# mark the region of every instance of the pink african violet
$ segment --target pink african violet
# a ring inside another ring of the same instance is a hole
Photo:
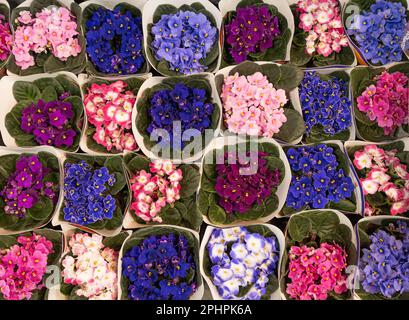
[[[117,283],[118,252],[108,247],[104,246],[102,236],[95,234],[89,235],[86,233],[76,233],[70,237],[68,245],[69,253],[62,259],[62,276],[65,284],[70,284],[77,287],[76,294],[79,296],[83,296],[90,300],[116,300],[118,292]]]
[[[409,123],[409,91],[408,82],[409,78],[404,74],[400,72],[389,73],[385,70],[383,73],[375,78],[376,84],[368,87],[357,99],[358,109],[366,114],[371,121],[376,121],[379,127],[383,128],[385,135],[392,135],[401,126]]]
[[[309,55],[313,55],[316,51],[320,55],[327,57],[334,52],[339,53],[342,49],[344,47],[348,46],[348,40],[343,28],[341,19],[339,3],[338,0],[322,0],[318,1],[314,0],[298,0],[296,11],[300,14],[300,19],[299,28],[300,28],[307,33],[306,42],[306,51]]]
[[[4,61],[9,57],[11,49],[12,41],[12,37],[9,24],[5,19],[5,15],[0,15],[0,61]]]
[[[12,52],[15,58],[16,64],[23,70],[35,65],[34,54],[46,53],[51,52],[54,56],[62,61],[66,61],[70,57],[76,57],[82,50],[78,40],[77,23],[75,18],[68,9],[61,7],[52,7],[43,9],[34,16],[28,11],[21,11],[16,21],[18,25],[15,31]]]
[[[283,107],[287,102],[286,94],[284,90],[280,89],[276,90],[266,77],[261,72],[257,72],[249,76],[239,76],[237,72],[234,76],[228,76],[224,82],[221,96],[223,104],[225,122],[229,131],[240,134],[256,135],[270,137],[279,132],[280,127],[287,121]]]
[[[337,294],[341,294],[347,291],[346,281],[347,277],[345,273],[347,255],[344,249],[337,244],[321,243],[319,248],[309,247],[305,245],[301,246],[292,246],[289,253],[289,259],[290,259],[288,276],[291,281],[287,286],[286,291],[292,299],[303,300],[326,300],[330,292],[334,292]]]
[[[131,204],[131,208],[137,216],[146,222],[150,222],[151,221],[161,223],[162,219],[159,214],[162,208],[163,208],[168,204],[172,204],[180,199],[180,192],[181,186],[180,182],[183,178],[182,171],[175,166],[170,160],[160,160],[159,159],[150,163],[150,171],[149,173],[143,170],[131,178],[131,189],[133,193],[133,201]]]
[[[53,243],[42,236],[34,234],[31,237],[21,236],[16,239],[18,243],[7,249],[0,250],[0,290],[5,300],[17,300],[30,299],[34,290],[43,288],[42,280],[46,271],[48,255],[53,253]]]
[[[353,163],[358,170],[367,170],[366,177],[360,179],[361,184],[365,195],[372,195],[380,192],[385,194],[391,204],[390,215],[396,215],[404,213],[409,210],[409,172],[407,166],[401,163],[399,158],[396,157],[397,151],[395,150],[387,151],[380,148],[375,145],[367,145],[362,150],[355,151]],[[375,214],[375,209],[370,206],[368,202],[365,202],[365,215],[371,216]],[[394,183],[399,180],[403,181],[404,185]]]
[[[89,123],[96,127],[96,131],[92,138],[99,144],[105,147],[109,152],[113,148],[120,152],[125,151],[133,151],[137,149],[137,145],[131,129],[132,125],[132,110],[137,97],[130,91],[126,91],[127,84],[122,81],[117,81],[110,84],[92,84],[84,98],[84,103],[87,116]]]

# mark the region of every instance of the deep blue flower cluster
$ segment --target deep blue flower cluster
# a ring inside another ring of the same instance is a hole
[[[352,36],[366,59],[373,64],[385,64],[393,62],[398,62],[402,60],[402,52],[401,43],[405,34],[406,14],[407,9],[398,1],[395,2],[382,0],[377,0],[376,3],[372,4],[369,11],[363,11],[363,13],[354,17],[351,26],[347,29],[348,34]]]
[[[206,90],[197,88],[189,87],[181,83],[177,83],[172,90],[168,89],[159,90],[154,93],[151,99],[150,104],[149,114],[152,120],[147,130],[150,135],[156,129],[166,130],[168,134],[167,138],[163,137],[161,143],[166,146],[171,146],[175,149],[183,148],[184,143],[180,144],[176,138],[174,143],[175,133],[180,135],[181,139],[184,133],[189,129],[189,136],[194,137],[202,134],[205,130],[211,126],[212,118],[214,107],[210,102],[206,94]],[[180,130],[173,130],[177,128],[178,122],[180,122]]]
[[[155,57],[159,62],[163,59],[169,63],[170,69],[182,74],[191,74],[205,71],[208,68],[200,62],[205,58],[217,41],[217,30],[203,13],[197,13],[189,11],[181,11],[170,15],[162,15],[159,21],[154,24],[151,31],[155,39],[151,42]]]
[[[360,261],[360,267],[361,283],[365,291],[372,294],[381,294],[387,298],[391,298],[398,294],[409,292],[409,230],[406,222],[399,220],[395,223],[390,223],[385,230],[379,229],[370,236],[371,243],[368,249],[364,248]]]
[[[316,209],[323,208],[330,202],[338,203],[339,201],[350,197],[355,189],[351,178],[345,174],[344,170],[338,168],[339,164],[332,148],[324,144],[319,144],[314,146],[309,146],[294,148],[289,148],[286,153],[293,174],[287,199],[286,205],[296,210],[312,208]]]
[[[197,283],[195,282],[196,266],[188,241],[184,235],[171,234],[160,236],[150,236],[143,240],[141,244],[133,247],[125,253],[122,259],[122,274],[128,279],[130,283],[128,287],[128,297],[133,300],[188,300],[191,295],[196,291]]]
[[[320,79],[320,75],[315,72],[306,72],[304,77],[300,85],[300,91],[299,91],[303,115],[306,126],[306,131],[308,135],[314,126],[322,125],[324,133],[332,136],[347,129],[351,126],[352,119],[351,114],[351,102],[349,98],[347,83],[343,80],[335,77],[326,81]]]
[[[135,74],[140,70],[145,61],[142,48],[143,39],[142,32],[142,23],[140,17],[134,17],[130,11],[123,12],[122,14],[119,7],[112,10],[101,8],[96,9],[86,23],[87,30],[85,35],[87,42],[86,49],[88,56],[98,71],[109,74]]]
[[[106,167],[101,167],[95,170],[85,162],[83,161],[77,163],[65,163],[64,188],[64,207],[63,211],[65,220],[69,222],[81,225],[87,225],[105,219],[112,219],[116,206],[116,200],[110,195],[104,195],[115,182],[114,174],[110,174]]]

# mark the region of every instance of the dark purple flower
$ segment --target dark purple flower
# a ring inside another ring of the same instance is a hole
[[[248,54],[253,53],[264,52],[268,49],[273,47],[273,41],[281,34],[278,17],[272,15],[268,6],[262,6],[258,7],[254,6],[248,6],[243,8],[237,8],[235,16],[230,23],[225,25],[226,44],[228,45],[228,50],[236,64],[248,59]]]
[[[18,187],[26,187],[26,188],[31,186],[32,180],[32,176],[26,172],[22,171],[24,172],[19,173],[16,178]]]
[[[29,157],[28,158],[27,160],[29,168],[34,172],[36,172],[40,171],[42,167],[42,163],[41,162],[37,156],[34,155]]]
[[[225,153],[224,158],[226,163],[216,165],[217,179],[216,178],[215,190],[219,197],[218,203],[228,214],[235,213],[240,213],[244,214],[252,208],[256,204],[261,205],[264,199],[270,196],[274,189],[279,183],[281,175],[279,169],[270,170],[267,166],[267,162],[264,158],[267,154],[263,152],[257,152],[257,163],[250,163],[249,159],[254,159],[254,157],[249,157],[251,153],[247,153],[246,159],[239,159],[238,163],[233,163],[237,157],[235,153]],[[252,172],[251,164],[257,165],[257,171],[252,174],[248,174]],[[247,174],[243,174],[246,170]]]
[[[74,141],[74,137],[76,136],[76,132],[74,130],[70,129],[69,130],[62,132],[58,135],[57,136],[55,140],[55,146],[58,147],[66,146],[70,146],[72,145]]]
[[[63,126],[67,122],[67,118],[63,115],[61,111],[57,110],[48,114],[49,118],[49,123],[53,126],[57,128],[59,128]]]
[[[32,207],[35,200],[33,196],[30,193],[26,192],[28,193],[23,193],[19,195],[17,203],[19,207],[27,209]]]

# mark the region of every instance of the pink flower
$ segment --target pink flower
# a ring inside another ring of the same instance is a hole
[[[88,88],[88,92],[84,97],[84,103],[88,121],[92,125],[96,127],[96,132],[92,138],[99,144],[102,145],[109,151],[114,148],[118,151],[132,151],[137,150],[136,141],[131,130],[131,118],[132,108],[137,98],[130,92],[124,90],[127,86],[125,82],[119,80],[111,83],[109,85],[105,84],[98,85],[94,83]]]
[[[353,162],[356,168],[357,168],[360,170],[364,169],[365,168],[371,168],[372,166],[372,158],[369,153],[361,151],[356,151],[354,155],[354,159]]]
[[[76,31],[77,25],[75,19],[65,7],[55,8],[49,9],[45,8],[39,12],[33,17],[29,11],[21,11],[17,20],[19,24],[16,28],[12,51],[16,61],[16,64],[24,70],[34,65],[34,57],[30,53],[38,54],[42,52],[51,53],[57,58],[64,62],[70,57],[76,57],[82,50],[77,38],[78,32]],[[31,56],[28,59],[27,55]]]

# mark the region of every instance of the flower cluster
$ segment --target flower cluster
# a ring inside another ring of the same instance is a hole
[[[75,138],[77,134],[73,127],[72,121],[74,117],[73,107],[71,103],[62,101],[70,95],[66,92],[57,101],[46,102],[41,99],[35,103],[33,102],[22,110],[22,114],[20,126],[25,133],[33,135],[37,143],[41,145],[50,145],[59,148],[66,146],[67,147],[71,147],[74,143]]]
[[[320,144],[313,146],[308,146],[296,148],[289,148],[286,152],[293,174],[287,199],[286,205],[296,210],[306,207],[317,209],[325,207],[328,202],[338,203],[339,201],[350,197],[354,191],[354,185],[351,178],[347,176],[342,168],[338,169],[339,164],[334,153],[334,149],[324,144]]]
[[[408,107],[409,103],[409,78],[403,73],[399,72],[389,73],[386,71],[375,78],[376,82],[374,85],[370,85],[357,99],[357,106],[360,111],[364,112],[371,121],[376,121],[379,127],[383,128],[385,136],[394,134],[398,127],[409,123],[409,111]]]
[[[57,58],[62,61],[66,61],[70,57],[76,57],[82,50],[78,40],[77,23],[75,18],[68,9],[61,7],[54,7],[44,8],[33,17],[29,11],[20,11],[16,22],[18,25],[15,31],[12,52],[15,58],[17,66],[21,67],[23,70],[35,65],[35,58],[30,53],[38,54],[51,52]]]
[[[19,300],[30,299],[34,291],[44,288],[42,281],[46,271],[48,257],[53,251],[53,243],[44,237],[39,235],[34,234],[31,236],[19,236],[16,244],[7,249],[0,250],[0,291],[5,300]]]
[[[137,147],[136,142],[132,132],[132,110],[136,100],[136,96],[130,91],[126,91],[127,85],[125,82],[119,80],[109,84],[103,84],[99,85],[94,83],[89,87],[84,97],[84,104],[88,122],[94,126],[96,130],[93,136],[94,141],[103,146],[110,152],[113,148],[118,151],[134,151]]]
[[[94,11],[89,19],[86,23],[87,30],[85,34],[87,42],[86,52],[98,71],[105,73],[126,74],[134,74],[138,72],[145,62],[142,43],[143,39],[141,17],[134,17],[130,11],[121,12],[121,6],[111,10],[101,7]]]
[[[298,27],[308,34],[306,38],[306,52],[310,55],[316,53],[325,57],[329,56],[335,52],[338,53],[342,50],[342,47],[348,46],[348,40],[343,29],[339,4],[339,0],[326,0],[322,1],[306,0],[298,0],[296,11],[298,12],[300,22]]]
[[[346,293],[347,289],[346,283],[347,277],[345,272],[347,263],[346,265],[347,254],[343,248],[336,244],[332,244],[323,242],[318,248],[310,247],[305,245],[301,246],[291,246],[289,253],[289,260],[290,258],[288,278],[292,281],[287,286],[286,291],[292,299],[303,300],[326,300],[329,293],[334,292],[338,294]]]
[[[117,285],[118,252],[108,247],[104,246],[102,236],[95,234],[89,235],[86,233],[75,233],[69,240],[69,253],[63,258],[62,263],[63,268],[62,275],[64,283],[79,287],[76,291],[76,295],[85,297],[90,300],[116,300],[118,292]]]
[[[209,102],[207,95],[206,90],[197,88],[189,87],[181,83],[177,83],[172,90],[166,89],[156,91],[151,98],[150,104],[149,115],[153,119],[147,129],[149,135],[157,129],[165,129],[169,134],[168,138],[163,138],[162,143],[165,145],[171,146],[177,149],[183,146],[183,141],[181,146],[174,144],[174,126],[176,122],[181,122],[181,136],[186,130],[195,129],[197,134],[203,134],[204,130],[210,127],[212,122],[212,116],[214,108],[213,104]]]
[[[67,162],[65,165],[64,188],[64,207],[63,211],[65,220],[69,222],[81,225],[87,225],[105,219],[112,219],[115,210],[117,205],[115,199],[110,195],[103,195],[115,182],[114,174],[110,174],[106,167],[101,167],[95,170],[83,160],[78,163],[71,163]]]
[[[154,51],[155,58],[159,61],[163,59],[169,63],[170,69],[183,74],[191,74],[205,71],[208,68],[200,62],[205,58],[217,41],[217,30],[203,13],[197,13],[190,11],[180,11],[176,13],[168,15],[166,14],[162,15],[159,21],[152,26],[152,32],[154,39],[151,44]]]
[[[355,151],[353,163],[356,168],[365,175],[360,180],[365,195],[373,195],[379,193],[386,195],[390,208],[390,214],[395,215],[402,214],[409,211],[409,171],[406,165],[401,163],[400,159],[396,155],[396,150],[387,151],[375,145],[366,145],[363,149]],[[376,214],[376,208],[373,208],[366,200],[365,205],[365,215],[371,216]]]
[[[224,156],[225,164],[216,164],[217,180],[216,178],[215,190],[219,196],[218,203],[228,214],[237,213],[245,213],[251,209],[255,204],[261,205],[263,200],[270,196],[275,188],[279,185],[281,174],[279,169],[271,170],[268,166],[267,161],[264,157],[268,155],[266,152],[258,152],[257,155],[253,154],[247,153],[245,159],[238,158],[236,163],[237,154],[234,152],[226,152]],[[255,163],[257,166],[257,171],[253,173]]]
[[[370,7],[370,11],[363,11],[361,14],[354,16],[351,26],[347,30],[348,34],[352,36],[357,43],[365,59],[374,64],[385,64],[393,62],[398,62],[402,60],[402,53],[401,42],[405,34],[404,32],[406,21],[406,9],[400,1],[394,1],[377,0]]]
[[[351,102],[349,98],[347,84],[344,80],[334,77],[328,80],[321,80],[319,73],[315,72],[306,72],[304,78],[301,83],[299,91],[304,120],[306,125],[306,131],[308,135],[314,126],[322,126],[324,133],[332,136],[349,128],[352,122],[351,111]]]
[[[12,41],[12,37],[9,24],[5,17],[5,16],[0,14],[0,61],[6,61],[9,56],[11,51]]]
[[[15,172],[9,176],[3,189],[1,190],[0,195],[5,203],[4,210],[6,214],[15,215],[21,218],[25,216],[28,210],[34,206],[39,201],[41,196],[44,196],[55,201],[56,199],[56,191],[57,187],[51,182],[43,182],[44,177],[52,171],[43,165],[37,156],[33,155],[34,156],[20,156],[15,165]]]
[[[260,300],[266,293],[271,277],[277,273],[277,268],[279,257],[279,250],[277,240],[275,236],[265,237],[257,233],[250,232],[244,227],[236,227],[225,229],[214,229],[207,244],[207,248],[212,265],[211,270],[211,274],[214,284],[217,288],[220,295],[223,299],[248,300]],[[244,288],[248,289],[244,295],[239,294],[240,288]]]
[[[237,8],[236,15],[230,24],[225,24],[225,35],[227,44],[230,46],[229,51],[235,62],[238,63],[245,61],[250,53],[264,52],[268,49],[273,47],[274,39],[281,34],[278,17],[271,14],[268,6],[247,6],[249,7]]]
[[[359,265],[361,282],[363,289],[367,292],[373,294],[381,294],[387,298],[391,298],[396,295],[409,292],[409,230],[406,222],[398,220],[396,223],[391,223],[384,229],[379,229],[369,236],[371,243],[368,248],[362,249],[362,254]]]
[[[223,85],[221,97],[223,103],[225,122],[230,132],[241,134],[256,135],[270,137],[279,132],[280,127],[287,121],[283,106],[288,102],[285,91],[281,89],[276,90],[266,77],[261,72],[257,72],[252,75],[246,76],[239,76],[237,72],[234,76],[228,76],[225,80]]]
[[[167,235],[157,236],[150,236],[144,239],[141,244],[133,247],[125,253],[122,259],[122,275],[129,279],[130,283],[128,287],[128,297],[134,300],[188,300],[193,293],[197,290],[197,284],[195,280],[196,267],[189,243],[184,235],[176,235],[171,233]]]
[[[183,178],[181,169],[176,169],[176,166],[169,160],[157,159],[150,163],[150,171],[149,173],[144,170],[142,170],[130,179],[131,187],[133,194],[133,201],[131,204],[130,208],[135,212],[136,216],[147,222],[153,221],[161,223],[160,211],[168,204],[172,204],[180,199],[180,192],[181,186],[180,182]]]

